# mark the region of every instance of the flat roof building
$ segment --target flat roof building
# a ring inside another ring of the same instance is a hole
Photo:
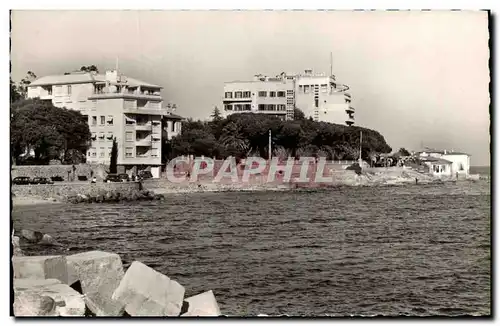
[[[222,100],[225,115],[246,112],[260,113],[277,116],[284,120],[294,120],[294,107],[302,110],[307,118],[311,118],[315,121],[322,121],[340,124],[353,125],[355,121],[354,116],[355,111],[351,104],[351,95],[346,92],[350,87],[336,82],[335,76],[314,73],[310,69],[301,74],[289,74],[283,73],[275,77],[270,77],[262,75],[255,75],[253,81],[240,81],[226,82],[224,86],[224,96]]]
[[[92,136],[92,141],[87,153],[87,162],[94,163],[109,164],[111,155],[112,142],[115,137],[118,144],[118,156],[117,160],[119,172],[136,173],[140,170],[150,170],[154,177],[160,177],[161,165],[162,117],[170,114],[162,106],[163,100],[160,92],[163,87],[119,74],[115,69],[102,74],[91,72],[76,72],[67,74],[41,77],[33,82],[28,86],[28,98],[39,98],[43,100],[51,100],[55,106],[79,111],[88,119],[88,123]]]

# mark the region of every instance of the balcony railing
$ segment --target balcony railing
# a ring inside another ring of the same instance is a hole
[[[113,90],[95,89],[93,93],[93,95],[128,95],[132,96],[161,97],[161,93],[160,92],[148,91],[139,91],[137,90],[133,91],[125,89],[119,90]]]
[[[150,147],[151,145],[151,138],[146,138],[144,139],[136,139],[136,146],[143,146]]]
[[[150,123],[141,123],[143,124],[137,123],[136,126],[136,130],[143,130],[148,131],[152,129],[152,124]]]

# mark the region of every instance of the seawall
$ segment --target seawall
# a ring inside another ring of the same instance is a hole
[[[11,192],[17,197],[29,197],[52,198],[59,198],[62,196],[66,197],[71,196],[75,196],[79,194],[83,194],[92,196],[96,196],[104,192],[128,192],[134,190],[139,190],[139,182],[113,183],[108,183],[98,182],[93,184],[89,182],[63,182],[47,185],[12,185]]]

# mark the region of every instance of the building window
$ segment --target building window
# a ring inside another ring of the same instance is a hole
[[[278,111],[286,111],[286,106],[283,104],[279,104],[278,107]]]
[[[92,140],[96,140],[97,138],[97,136],[95,132],[92,132],[91,138]]]
[[[112,152],[112,148],[108,148],[108,157],[111,157]]]
[[[308,85],[304,85],[304,93],[308,94],[310,90],[310,86]]]
[[[459,170],[462,171],[464,170],[464,166],[463,163],[460,163],[459,166]]]
[[[267,92],[265,91],[259,91],[258,94],[259,97],[266,97],[267,96]]]
[[[244,110],[247,111],[251,111],[251,105],[249,104],[245,104],[244,106]]]
[[[276,105],[274,104],[269,104],[267,110],[270,111],[276,111]]]
[[[260,111],[264,111],[265,109],[265,105],[263,104],[259,104],[258,107],[259,112]]]
[[[125,156],[128,157],[133,157],[133,148],[131,147],[127,147],[125,151]]]
[[[52,86],[48,86],[50,87],[46,90],[48,91],[48,95],[52,95]]]
[[[271,91],[269,96],[272,97],[276,97],[276,92],[275,91]]]
[[[152,148],[151,156],[156,157],[158,157],[158,148]]]
[[[233,97],[233,93],[231,92],[225,92],[225,98],[232,98]]]
[[[303,92],[304,90],[303,89],[303,85],[299,85],[299,92]]]
[[[72,87],[73,86],[69,85],[67,87],[67,92],[70,97],[72,93]]]
[[[177,122],[173,121],[171,123],[171,132],[175,132],[175,127],[176,123]]]
[[[108,125],[112,126],[113,124],[113,116],[111,115],[109,115],[107,121]]]
[[[319,104],[318,98],[315,98],[315,107],[318,108]]]
[[[345,101],[345,102],[349,104],[350,102],[351,104],[351,100],[346,98]]]
[[[336,89],[336,85],[337,84],[333,83],[331,84],[332,88]]]
[[[126,134],[126,141],[133,141],[133,132],[129,131],[127,131]]]
[[[108,132],[107,137],[108,140],[112,141],[113,139],[113,133],[112,132]]]
[[[242,92],[240,91],[236,92],[235,93],[235,98],[242,98]]]
[[[96,148],[91,148],[91,155],[92,157],[96,157]]]
[[[104,140],[104,136],[105,138],[104,133],[105,132],[100,132],[99,134],[99,138],[100,140]]]
[[[285,92],[283,91],[278,91],[277,95],[279,96],[277,97],[285,97]]]
[[[97,125],[97,116],[92,116],[92,124],[93,126]]]
[[[226,111],[232,111],[232,109],[233,109],[231,104],[227,104],[225,105],[224,106]]]
[[[321,87],[321,92],[326,93],[327,91],[327,84],[322,84]]]
[[[105,125],[105,116],[100,116],[100,123],[101,125]]]
[[[102,159],[105,155],[104,147],[101,147],[100,150],[100,156]]]
[[[243,97],[246,98],[250,98],[251,96],[251,92],[250,91],[247,91],[243,92]]]

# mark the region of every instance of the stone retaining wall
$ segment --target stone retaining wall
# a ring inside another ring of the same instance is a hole
[[[73,165],[18,165],[11,168],[11,177],[14,178],[19,176],[32,177],[42,177],[49,178],[56,176],[62,177],[65,181],[73,181]],[[99,181],[105,178],[107,174],[108,166],[92,164],[79,164],[75,166],[75,177],[77,181],[78,176],[86,176],[90,181],[92,173]],[[68,171],[71,171],[70,176],[68,180]]]
[[[63,183],[57,183],[50,185],[12,185],[12,193],[18,197],[31,197],[52,198],[57,198],[61,196],[74,196],[79,194],[83,194],[91,196],[96,196],[105,191],[124,191],[139,190],[139,182],[109,183],[98,182],[94,184],[87,182],[79,182],[69,183],[65,182]]]

